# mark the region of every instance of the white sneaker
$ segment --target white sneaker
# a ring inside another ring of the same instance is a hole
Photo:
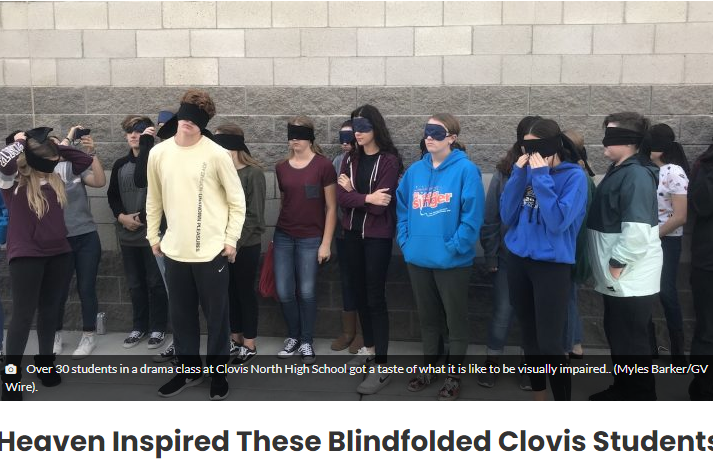
[[[55,335],[53,347],[53,354],[55,355],[59,355],[62,353],[63,345],[62,335],[59,331],[55,333]]]
[[[357,392],[364,395],[368,395],[375,394],[391,382],[391,375],[376,372],[370,374],[366,376],[365,380],[357,387]]]
[[[76,350],[72,353],[72,359],[80,359],[84,358],[88,356],[93,352],[96,347],[95,336],[94,332],[89,333],[83,333],[82,337],[78,345]]]
[[[375,354],[374,350],[366,347],[361,347],[358,351],[356,356],[347,363],[348,366],[354,366],[352,367],[368,365],[373,362],[375,358]]]

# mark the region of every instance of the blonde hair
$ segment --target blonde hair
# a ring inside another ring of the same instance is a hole
[[[49,203],[44,193],[41,188],[42,184],[41,181],[45,180],[55,192],[60,207],[64,208],[67,202],[66,194],[64,185],[59,175],[52,173],[46,173],[38,171],[29,166],[24,153],[17,159],[18,175],[18,189],[24,186],[26,190],[27,200],[30,208],[40,220],[49,209]]]
[[[247,166],[252,166],[260,168],[263,168],[263,164],[246,152],[242,150],[234,151],[236,150],[229,150],[236,166],[240,164]],[[244,137],[244,132],[242,128],[235,124],[231,123],[224,123],[216,128],[216,134],[221,134],[238,135]]]
[[[289,119],[288,124],[292,125],[308,127],[314,131],[315,127],[314,122],[308,117],[300,115]],[[320,146],[315,142],[311,142],[310,147],[311,151],[317,154],[324,155],[324,153]],[[294,150],[289,149],[288,154],[284,160],[290,160],[294,155]]]

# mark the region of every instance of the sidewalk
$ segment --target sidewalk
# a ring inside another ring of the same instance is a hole
[[[408,401],[436,401],[436,395],[444,380],[443,375],[421,393],[410,393],[406,387],[412,374],[393,374],[391,383],[376,395],[362,396],[355,389],[365,376],[342,374],[279,375],[232,374],[228,376],[231,389],[228,400],[322,400],[367,401],[391,400]],[[24,395],[26,400],[46,401],[59,400],[161,400],[156,393],[159,386],[170,379],[169,375],[91,375],[63,375],[63,383],[54,388],[44,388],[37,382],[37,393]],[[150,357],[165,349],[148,350],[146,340],[130,350],[122,348],[125,333],[111,333],[97,337],[97,348],[91,357],[81,360],[70,360],[71,355],[80,339],[81,332],[63,332],[64,347],[57,364],[105,365],[110,359],[115,362],[119,359],[150,367],[164,367],[169,364],[155,364]],[[490,400],[531,400],[531,393],[519,389],[520,374],[499,374],[494,388],[485,388],[478,385],[474,374],[466,374],[462,378],[460,399],[473,401]],[[657,391],[660,400],[688,400],[687,389],[691,376],[657,376]],[[573,376],[572,400],[586,400],[589,394],[605,389],[612,381],[612,376],[606,375]],[[298,356],[283,361],[275,356],[282,347],[282,338],[260,337],[258,341],[259,365],[287,364],[302,365]],[[330,351],[331,340],[319,339],[314,342],[318,365],[348,361],[350,354]],[[413,355],[413,362],[420,364],[421,345],[417,342],[390,342],[389,354],[402,356]],[[207,400],[210,381],[207,377],[201,385],[187,389],[172,400]],[[572,362],[575,366],[598,365],[608,361],[607,351],[585,349],[585,359]],[[482,364],[485,358],[485,347],[480,345],[470,345],[466,363]],[[37,339],[34,330],[30,336],[23,365],[31,364],[31,358],[37,351]],[[519,348],[507,347],[504,352],[516,361]],[[36,375],[24,375],[23,382],[37,381]],[[668,358],[662,357],[656,364],[669,365]],[[205,352],[206,336],[201,337],[201,349]],[[171,338],[169,334],[166,339],[167,345]]]

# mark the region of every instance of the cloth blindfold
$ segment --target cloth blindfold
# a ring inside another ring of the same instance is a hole
[[[433,139],[437,141],[443,141],[448,136],[448,132],[443,126],[436,124],[426,124],[424,131],[424,139],[430,136]]]
[[[288,140],[307,140],[313,143],[315,139],[314,130],[310,127],[288,124]]]
[[[202,130],[205,129],[210,119],[209,114],[192,103],[181,103],[180,107],[176,115],[177,120],[186,120],[190,121]]]
[[[650,150],[654,152],[665,152],[669,151],[675,142],[671,138],[655,134],[651,134],[649,138]]]
[[[633,130],[617,127],[605,127],[605,136],[602,141],[602,143],[605,147],[615,145],[639,145],[643,138],[643,134]]]
[[[174,117],[175,113],[168,111],[160,111],[158,114],[157,124],[164,124]]]
[[[539,153],[543,157],[549,157],[558,153],[563,147],[560,136],[556,136],[548,138],[531,140],[522,140],[521,144],[524,148],[526,153],[529,154]]]
[[[371,122],[367,119],[362,117],[357,117],[352,119],[352,127],[354,132],[365,133],[373,131],[373,126]]]
[[[133,132],[143,133],[150,125],[149,123],[142,121],[135,123],[135,125],[131,128],[124,129],[126,133],[129,134]]]
[[[353,131],[349,130],[342,130],[340,131],[339,132],[339,142],[342,144],[347,144],[353,142],[355,137]]]
[[[27,162],[30,167],[38,171],[46,173],[52,173],[59,162],[59,160],[50,160],[35,154],[26,146],[24,151]],[[47,127],[40,127],[38,128],[32,129],[25,132],[28,139],[31,138],[42,144],[44,144],[48,139],[49,133],[54,129]]]
[[[215,134],[212,138],[217,144],[228,150],[237,151],[243,151],[250,155],[250,152],[244,141],[244,136],[240,135],[232,134]]]

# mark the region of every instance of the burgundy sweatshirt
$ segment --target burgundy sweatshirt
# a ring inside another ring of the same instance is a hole
[[[2,192],[9,214],[7,238],[7,256],[9,261],[17,257],[48,257],[72,251],[66,238],[67,230],[65,226],[63,210],[57,200],[57,195],[48,183],[41,186],[48,204],[48,209],[40,220],[30,208],[25,187],[18,188],[18,184],[13,180],[17,172],[16,160],[24,148],[24,141],[20,141],[6,147],[0,151],[0,172],[2,176]],[[71,147],[58,146],[61,156],[72,164],[73,174],[78,175],[91,166],[93,157]]]

